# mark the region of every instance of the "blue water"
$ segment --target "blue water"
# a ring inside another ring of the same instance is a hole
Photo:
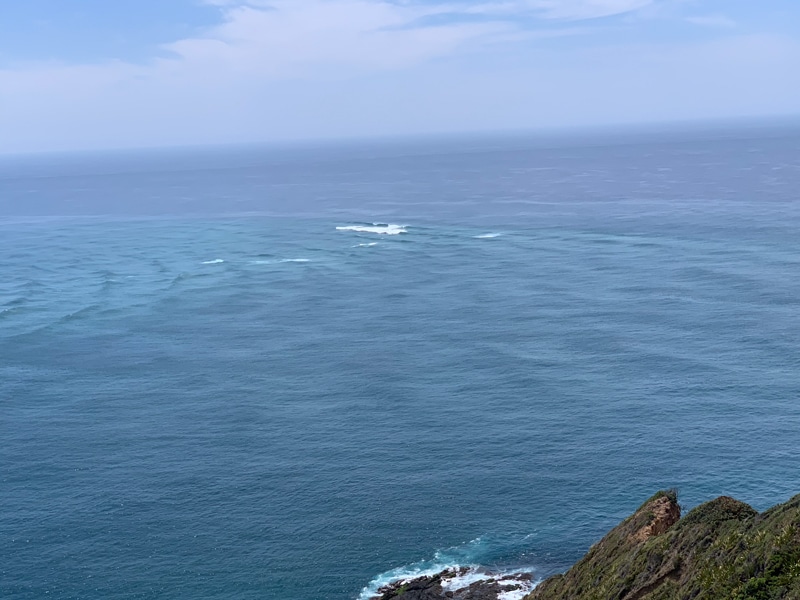
[[[800,130],[752,130],[553,139],[508,138],[327,146],[5,158],[0,168],[0,598],[183,598],[353,600],[388,574],[448,563],[531,568],[541,577],[566,568],[603,533],[659,488],[678,487],[686,507],[728,493],[763,509],[800,491]],[[396,235],[351,229],[393,223]]]

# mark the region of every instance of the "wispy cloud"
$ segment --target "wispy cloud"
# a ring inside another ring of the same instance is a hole
[[[528,127],[790,112],[800,105],[800,86],[788,74],[800,59],[800,44],[795,37],[764,33],[753,38],[742,25],[736,30],[689,41],[683,38],[646,42],[636,27],[689,26],[684,19],[689,4],[680,0],[308,0],[210,0],[219,10],[219,23],[191,36],[166,45],[161,56],[141,65],[116,60],[89,65],[29,64],[0,70],[0,150],[249,141],[294,138]],[[585,35],[579,43],[565,44],[548,38]],[[698,25],[711,26],[708,17],[693,17]],[[603,19],[619,15],[608,29]]]
[[[655,0],[529,0],[525,2],[519,2],[520,7],[529,7],[541,14],[544,18],[553,19],[576,20],[595,19],[634,12],[650,5],[655,4]]]
[[[731,29],[737,27],[737,23],[732,19],[723,15],[705,15],[701,16],[697,16],[687,17],[685,20],[689,23],[698,26],[725,29]]]
[[[574,26],[578,20],[583,28],[594,19],[633,13],[669,0],[200,0],[220,9],[220,23],[197,34],[162,46],[168,57],[153,58],[155,68],[171,70],[215,69],[254,73],[262,77],[302,77],[312,73],[316,75],[346,74],[373,70],[405,68],[429,60],[451,55],[465,48],[514,40],[557,37],[587,31]]]
[[[387,0],[372,0],[373,3],[390,5],[395,7],[430,12],[475,14],[476,13],[518,14],[523,13],[535,13],[542,18],[551,19],[591,19],[632,12],[647,6],[673,0],[437,0],[406,0],[402,2],[391,2]],[[206,4],[224,7],[237,6],[281,10],[284,4],[281,0],[205,0]],[[302,7],[306,0],[298,0],[294,4]],[[335,5],[337,0],[327,0],[327,4]]]
[[[223,8],[223,22],[200,37],[181,40],[166,47],[187,63],[212,63],[218,67],[236,70],[251,70],[265,76],[300,76],[310,70],[324,73],[333,66],[341,73],[349,69],[402,68],[435,57],[449,54],[464,45],[516,30],[512,23],[499,21],[424,23],[423,18],[450,13],[449,8],[439,5],[398,4],[373,0],[279,0],[269,3],[216,0]]]
[[[583,21],[633,12],[653,4],[656,0],[495,0],[424,2],[418,1],[394,2],[386,0],[206,0],[222,9],[223,22],[201,36],[176,42],[166,47],[186,61],[211,60],[234,69],[252,68],[265,75],[299,75],[309,69],[319,72],[334,66],[341,68],[401,68],[433,58],[448,55],[465,46],[519,38],[537,18],[548,30],[536,32],[541,37],[576,34],[576,29],[565,24],[562,32],[558,21]],[[528,19],[524,27],[521,19]]]

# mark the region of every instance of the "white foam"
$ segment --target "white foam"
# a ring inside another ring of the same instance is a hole
[[[429,577],[447,571],[451,572],[452,577],[445,576],[445,579],[468,576],[469,573],[481,573],[478,563],[487,543],[481,536],[461,545],[442,550],[436,551],[432,559],[424,560],[388,571],[377,576],[361,591],[358,600],[371,600],[379,596],[378,590],[392,584],[402,584],[421,577]],[[508,600],[517,600],[512,597]]]
[[[442,576],[441,584],[443,591],[455,593],[467,588],[474,583],[489,580],[494,580],[502,586],[517,586],[516,588],[498,593],[498,600],[521,600],[535,588],[540,582],[517,578],[527,570],[517,570],[505,573],[499,572],[486,572],[474,565],[467,566],[456,564],[435,563],[423,562],[395,569],[382,574],[375,578],[361,591],[358,600],[372,600],[378,597],[380,589],[390,585],[403,584],[422,577],[430,577],[450,570],[451,575],[446,574]]]
[[[446,577],[442,577],[442,587],[445,591],[456,592],[464,589],[475,583],[492,579],[502,586],[509,585],[519,586],[518,588],[502,592],[498,595],[498,600],[520,600],[529,593],[536,587],[537,583],[518,578],[520,571],[506,574],[498,573],[489,573],[473,568],[472,568],[465,572],[460,572],[455,576],[450,578]]]
[[[379,596],[379,590],[384,587],[389,585],[398,583],[402,584],[421,577],[429,577],[446,570],[461,568],[457,565],[415,563],[417,564],[397,568],[383,573],[372,580],[360,593],[357,600],[371,600]]]
[[[206,265],[217,264],[221,264],[225,262],[223,259],[213,259],[215,260],[211,260],[202,262],[202,264]]]
[[[311,260],[309,259],[301,258],[298,258],[294,259],[282,259],[276,262],[283,263],[304,263],[311,262]]]
[[[450,578],[442,577],[442,588],[446,591],[452,591],[454,592],[468,587],[473,583],[479,582],[489,578],[486,574],[474,569],[471,569],[467,571]]]
[[[397,235],[407,233],[406,225],[388,224],[374,223],[371,225],[357,225],[339,226],[335,228],[339,231],[348,231],[379,234],[390,235]]]
[[[473,236],[477,239],[491,239],[496,238],[501,236],[501,234],[499,233],[485,233],[487,234],[483,234],[475,236]]]
[[[521,600],[535,589],[539,582],[527,581],[515,581],[515,583],[521,584],[519,589],[502,592],[498,595],[498,600]]]
[[[378,245],[378,242],[372,242],[370,243],[363,243],[357,244],[353,246],[354,248],[359,247],[370,247]]]

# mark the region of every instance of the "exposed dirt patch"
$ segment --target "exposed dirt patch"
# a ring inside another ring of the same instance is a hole
[[[665,495],[650,502],[646,509],[653,514],[649,523],[631,535],[631,541],[637,543],[641,543],[653,537],[664,533],[680,520],[680,508],[678,504],[674,502]]]

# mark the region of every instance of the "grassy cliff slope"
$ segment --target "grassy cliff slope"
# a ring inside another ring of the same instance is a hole
[[[697,507],[682,518],[674,492],[660,492],[646,502],[631,516],[610,532],[565,574],[549,578],[527,596],[526,600],[772,600],[786,599],[800,600],[800,496],[760,514],[747,505],[725,496]]]

